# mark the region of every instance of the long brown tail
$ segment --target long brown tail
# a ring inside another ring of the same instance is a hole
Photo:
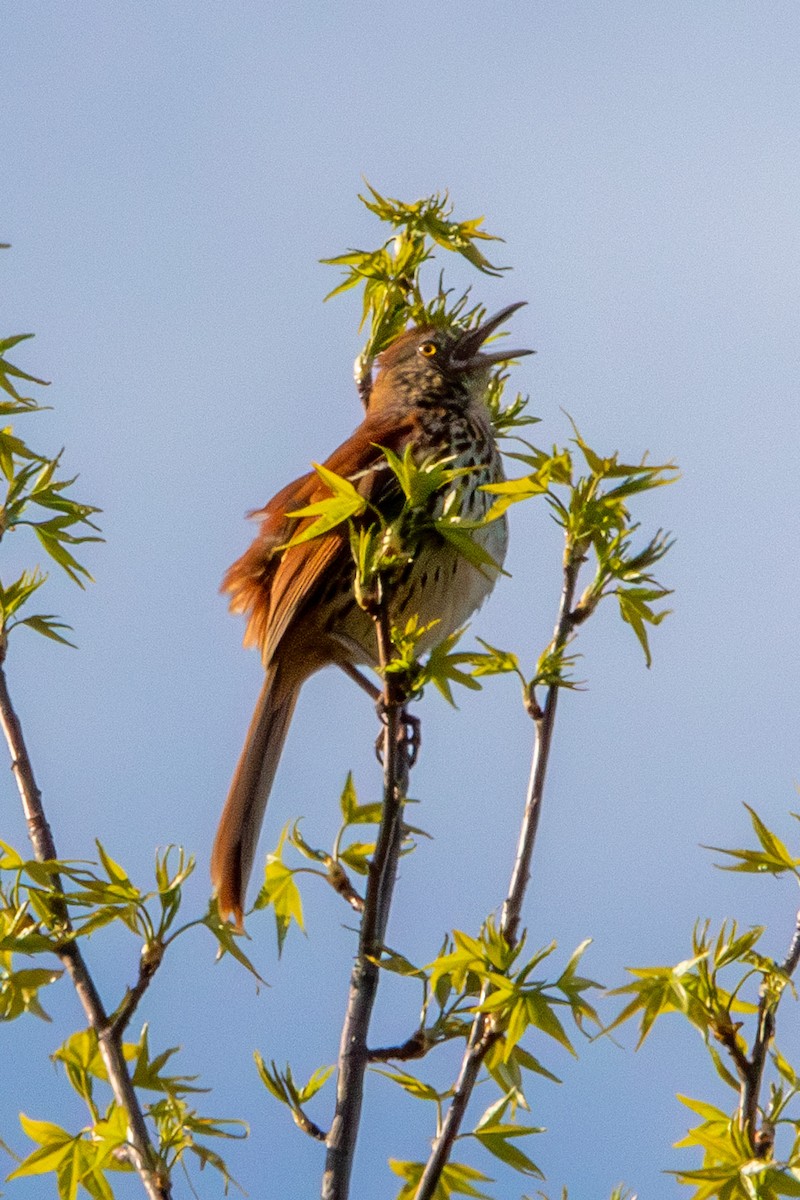
[[[234,915],[238,928],[242,927],[245,893],[253,863],[262,821],[301,684],[302,678],[285,684],[276,664],[270,666],[256,706],[218,827],[211,858],[211,876],[222,916]]]

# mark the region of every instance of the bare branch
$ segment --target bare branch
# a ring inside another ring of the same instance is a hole
[[[560,686],[554,682],[547,690],[544,706],[540,708],[533,697],[528,697],[528,708],[534,717],[535,731],[531,771],[515,861],[507,896],[503,906],[500,928],[510,946],[516,945],[524,897],[530,875],[530,865],[540,816]],[[474,1020],[451,1102],[418,1185],[415,1200],[432,1200],[450,1156],[483,1062],[489,1050],[500,1035],[487,1014],[480,1013]],[[583,559],[581,554],[570,550],[569,543],[566,551],[561,597],[553,644],[556,652],[565,646],[574,626],[572,609],[578,576]]]
[[[115,1038],[121,1039],[126,1028],[132,1018],[139,1003],[161,964],[165,948],[162,942],[158,941],[145,946],[140,959],[139,976],[133,988],[127,989],[125,996],[109,1023],[109,1034]]]
[[[97,1034],[99,1047],[116,1101],[127,1112],[129,1127],[130,1159],[150,1200],[169,1200],[172,1194],[168,1176],[150,1139],[143,1114],[122,1051],[121,1030],[110,1023],[103,1004],[77,941],[70,937],[72,928],[66,903],[59,896],[62,887],[59,878],[54,875],[52,906],[63,938],[56,952],[69,974],[89,1024]],[[12,768],[19,792],[35,857],[40,861],[57,860],[56,846],[47,820],[18,717],[11,701],[4,669],[0,661],[0,721],[10,752]]]
[[[403,1043],[390,1047],[370,1049],[368,1055],[369,1062],[409,1061],[424,1057],[435,1045],[439,1044],[442,1039],[431,1036],[427,1030],[420,1028]]]
[[[383,809],[376,847],[370,866],[356,959],[351,976],[350,989],[340,1045],[335,1113],[327,1139],[327,1153],[321,1192],[322,1200],[347,1200],[363,1097],[364,1076],[369,1062],[367,1038],[380,975],[379,960],[382,953],[404,830],[402,817],[410,764],[405,742],[405,725],[402,714],[405,697],[396,676],[385,672],[382,698],[384,726],[383,747]],[[393,655],[387,603],[382,597],[374,613],[381,668],[387,666]]]
[[[540,816],[560,688],[556,683],[547,689],[545,703],[540,716],[535,719],[535,735],[529,784],[516,857],[508,894],[503,907],[501,922],[501,928],[510,946],[516,944],[524,896],[530,876],[530,865]],[[579,572],[584,558],[575,554],[567,554],[565,561],[561,597],[558,617],[554,631],[553,648],[556,653],[565,646],[575,625],[571,612]]]

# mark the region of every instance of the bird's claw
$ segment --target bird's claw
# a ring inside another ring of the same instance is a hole
[[[419,718],[412,715],[404,708],[400,713],[398,741],[406,753],[408,767],[412,768],[417,761],[421,744],[421,722]],[[382,766],[384,761],[383,752],[385,737],[384,733],[380,733],[376,739],[375,748],[376,756]],[[386,708],[381,697],[376,704],[379,718],[385,727],[388,723]]]

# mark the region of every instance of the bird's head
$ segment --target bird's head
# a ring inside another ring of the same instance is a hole
[[[492,368],[499,364],[535,352],[528,349],[504,349],[485,353],[481,349],[488,337],[526,302],[519,302],[508,306],[476,327],[465,331],[431,327],[416,327],[400,335],[377,359],[379,370],[369,407],[397,398],[417,402],[423,397],[433,402],[461,397],[465,403],[472,397],[483,398]]]

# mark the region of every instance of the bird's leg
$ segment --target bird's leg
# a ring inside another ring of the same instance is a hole
[[[409,767],[413,767],[417,760],[421,744],[421,723],[419,718],[410,714],[404,707],[401,713],[401,734],[406,751]],[[381,723],[387,723],[382,691],[367,677],[350,663],[339,663],[340,668],[371,697],[375,703]],[[379,735],[375,747],[378,760],[382,762],[383,735]]]
[[[382,691],[366,676],[354,666],[348,663],[340,662],[338,664],[345,674],[363,689],[371,698],[376,703],[382,698]]]

